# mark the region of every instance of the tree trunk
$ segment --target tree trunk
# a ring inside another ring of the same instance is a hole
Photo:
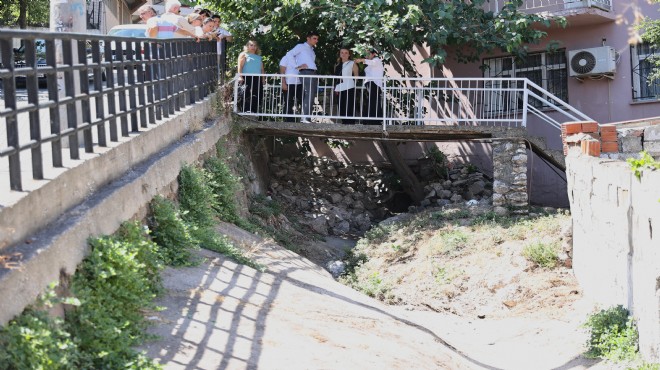
[[[27,27],[27,0],[19,0],[19,13],[18,24],[20,29],[26,29]]]
[[[403,189],[417,205],[424,199],[423,189],[416,176],[405,162],[399,151],[396,143],[392,142],[380,142],[383,149],[394,169],[401,179]]]

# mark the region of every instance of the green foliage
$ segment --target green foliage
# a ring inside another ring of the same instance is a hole
[[[641,180],[642,169],[660,169],[660,162],[654,160],[654,159],[647,151],[641,151],[639,159],[632,158],[628,158],[627,161],[633,171],[634,174],[638,180]]]
[[[143,355],[134,351],[132,347],[143,341],[146,324],[141,312],[146,307],[152,307],[152,299],[161,289],[159,273],[163,265],[155,244],[148,239],[148,232],[135,222],[123,224],[116,236],[90,239],[91,253],[79,267],[71,282],[71,292],[75,297],[57,298],[53,283],[32,308],[27,309],[4,328],[0,329],[0,369],[159,369],[157,365]],[[49,317],[45,310],[58,302],[76,307],[67,310],[65,320]]]
[[[454,254],[458,251],[466,247],[470,240],[469,235],[463,231],[459,229],[455,230],[451,230],[440,234],[440,245],[435,248],[442,254]]]
[[[391,303],[395,302],[395,297],[391,292],[391,288],[383,280],[378,271],[370,273],[366,278],[359,278],[354,274],[342,275],[339,280],[343,283],[348,285],[357,290],[373,298],[383,301]]]
[[[557,243],[545,243],[539,241],[526,245],[523,249],[523,256],[529,260],[542,267],[553,268],[557,265],[559,246]]]
[[[197,236],[200,247],[220,253],[231,258],[237,262],[251,267],[262,272],[265,271],[265,267],[262,265],[245,256],[243,252],[232,244],[225,236],[219,234],[213,230],[208,228],[201,231]]]
[[[137,362],[146,368],[156,367],[150,362],[131,348],[143,341],[146,322],[142,315],[142,308],[152,306],[152,301],[158,291],[149,266],[159,266],[157,254],[140,250],[152,246],[144,239],[136,245],[119,237],[105,237],[90,239],[91,252],[79,267],[72,280],[71,291],[81,301],[78,308],[67,313],[66,318],[70,333],[78,341],[80,350],[85,354],[82,368],[133,368]],[[129,232],[129,240],[137,235],[133,232]]]
[[[635,26],[637,31],[639,31],[642,35],[642,39],[657,48],[660,44],[660,19],[652,19],[656,17],[645,16],[641,22]],[[649,57],[648,60],[653,64],[653,70],[649,75],[648,82],[650,86],[660,78],[660,58],[654,57]],[[650,0],[650,2],[656,3],[660,3],[660,0]]]
[[[209,177],[209,185],[213,193],[216,197],[214,208],[217,215],[221,220],[233,223],[239,222],[239,217],[235,198],[235,194],[238,189],[239,180],[231,171],[229,167],[225,162],[218,158],[210,158],[204,163],[204,168],[208,171]]]
[[[643,363],[638,365],[634,367],[630,367],[626,370],[660,370],[660,363],[651,363],[643,362]]]
[[[21,3],[25,4],[25,26],[32,27],[48,27],[49,23],[50,5],[49,1],[45,0],[0,0],[0,27],[4,27],[20,25],[20,13]]]
[[[215,219],[217,204],[217,196],[213,191],[213,187],[219,186],[212,182],[213,178],[203,169],[188,165],[184,165],[181,170],[179,176],[179,201],[181,209],[186,211],[181,215],[184,220],[190,223],[193,223],[199,228],[209,227],[215,225]]]
[[[380,242],[384,240],[389,237],[392,233],[396,232],[402,225],[395,223],[390,223],[385,225],[375,225],[365,233],[364,237],[368,242],[373,243]]]
[[[186,222],[181,216],[181,214],[174,203],[160,196],[156,196],[150,204],[151,210],[151,227],[153,231],[153,239],[160,247],[160,253],[164,262],[169,265],[178,266],[190,265],[191,261],[191,251],[197,248],[197,243],[192,234],[195,228]]]
[[[79,367],[81,362],[81,354],[77,344],[65,329],[62,319],[49,317],[46,312],[28,308],[19,316],[8,323],[5,328],[0,328],[0,369],[60,369],[65,370]]]
[[[589,316],[584,326],[590,330],[590,337],[587,342],[588,349],[586,356],[592,358],[606,358],[614,361],[631,360],[636,357],[638,348],[638,334],[636,325],[633,317],[629,316],[629,311],[622,306],[618,305]]]
[[[274,200],[270,200],[263,195],[259,194],[252,198],[250,203],[249,210],[251,214],[267,219],[282,214],[282,206],[278,201]]]
[[[447,178],[448,172],[447,174],[449,162],[447,156],[435,145],[426,150],[426,158],[433,160],[433,168],[437,175],[441,178]]]
[[[162,281],[160,273],[164,267],[164,260],[162,255],[160,246],[150,239],[150,231],[148,227],[144,226],[138,221],[127,221],[123,223],[115,234],[117,238],[127,243],[131,244],[137,253],[137,258],[144,263],[144,269],[142,272],[150,283],[151,285],[150,289],[159,293],[162,288]]]
[[[212,159],[206,168],[198,168],[191,166],[183,166],[179,178],[179,195],[184,229],[189,230],[190,242],[196,247],[201,247],[221,253],[241,263],[263,271],[263,267],[245,256],[241,250],[232,245],[226,237],[220,235],[215,231],[216,219],[219,210],[226,211],[225,215],[231,215],[235,221],[239,220],[233,199],[234,179],[225,164],[216,159]],[[181,232],[186,231],[179,228]]]
[[[486,0],[478,0],[467,2],[462,0],[436,1],[329,0],[305,1],[247,0],[212,0],[213,7],[221,10],[225,18],[236,21],[229,26],[236,39],[235,46],[230,52],[236,56],[248,38],[256,38],[262,48],[266,71],[277,71],[279,59],[297,43],[305,41],[304,36],[310,30],[318,30],[321,36],[317,50],[317,58],[321,74],[331,73],[340,46],[348,46],[359,55],[363,55],[371,45],[380,48],[387,60],[395,50],[411,53],[416,45],[427,44],[432,53],[425,61],[433,65],[443,64],[447,56],[446,47],[463,46],[452,53],[459,62],[478,61],[481,54],[500,50],[519,56],[526,55],[526,45],[538,43],[546,34],[538,25],[549,26],[551,21],[536,14],[527,14],[517,10],[523,0],[508,1],[497,14],[485,10]],[[270,26],[264,31],[259,31],[264,24]]]
[[[355,249],[346,249],[343,259],[345,263],[345,268],[342,274],[344,276],[355,274],[357,268],[358,268],[367,262],[368,258],[366,254],[355,250]]]

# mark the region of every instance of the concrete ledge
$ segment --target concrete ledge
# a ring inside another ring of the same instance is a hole
[[[13,245],[24,242],[30,236],[58,218],[62,213],[79,204],[86,198],[106,184],[120,177],[132,167],[154,155],[185,135],[195,125],[201,127],[206,118],[212,116],[212,104],[215,94],[203,101],[188,107],[166,121],[162,121],[129,138],[123,138],[121,142],[112,144],[112,148],[98,148],[97,152],[84,161],[74,161],[74,166],[48,181],[41,181],[41,186],[28,193],[13,204],[4,204],[0,209],[0,252]]]
[[[183,164],[197,161],[201,155],[213,151],[218,140],[229,132],[227,121],[216,121],[203,130],[186,136],[163,149],[128,171],[124,171],[122,177],[94,192],[85,192],[87,198],[80,204],[60,215],[57,220],[39,231],[30,239],[30,243],[21,243],[3,250],[3,254],[14,256],[15,261],[9,266],[0,267],[0,297],[6,297],[0,300],[0,325],[4,325],[33,301],[50,282],[59,281],[61,272],[71,275],[88,252],[87,239],[91,236],[113,233],[122,222],[134,216],[156,195],[171,192],[170,186],[175,182]],[[138,149],[134,145],[143,146],[138,150],[145,154],[144,146],[152,146],[149,140],[162,141],[153,135],[174,135],[174,133],[157,132],[146,136],[133,145],[126,145],[115,148],[117,152],[113,158],[131,158]],[[190,115],[176,118],[167,125],[175,132],[185,131],[184,122],[204,118],[211,107],[201,107]],[[117,172],[129,166],[125,163],[117,163],[113,170]],[[21,222],[31,222],[24,216]],[[99,166],[94,171],[104,171]]]

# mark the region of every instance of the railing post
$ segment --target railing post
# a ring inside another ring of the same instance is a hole
[[[523,89],[524,87],[523,94],[523,101],[522,122],[522,126],[526,128],[526,123],[528,111],[528,100],[529,96],[528,93],[528,83],[527,85],[528,80],[526,77],[523,81]]]
[[[237,107],[238,101],[238,97],[239,79],[237,75],[234,79],[233,88],[233,93],[234,97],[233,102],[233,111],[234,113],[238,113],[238,105]]]
[[[387,80],[386,76],[384,76],[382,82],[383,82],[382,95],[382,103],[383,123],[383,132],[386,132],[387,112],[386,98],[387,90]]]

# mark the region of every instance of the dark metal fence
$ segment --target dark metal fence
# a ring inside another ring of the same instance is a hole
[[[24,166],[31,161],[31,178],[38,180],[44,178],[44,164],[55,168],[64,167],[66,161],[80,159],[80,148],[88,153],[139,132],[182,109],[207,97],[217,87],[217,67],[216,42],[196,42],[191,39],[160,40],[141,38],[112,37],[82,34],[42,33],[0,29],[0,172],[3,182],[9,178],[9,190],[23,190],[23,176],[29,176]],[[59,57],[56,50],[62,51]]]

